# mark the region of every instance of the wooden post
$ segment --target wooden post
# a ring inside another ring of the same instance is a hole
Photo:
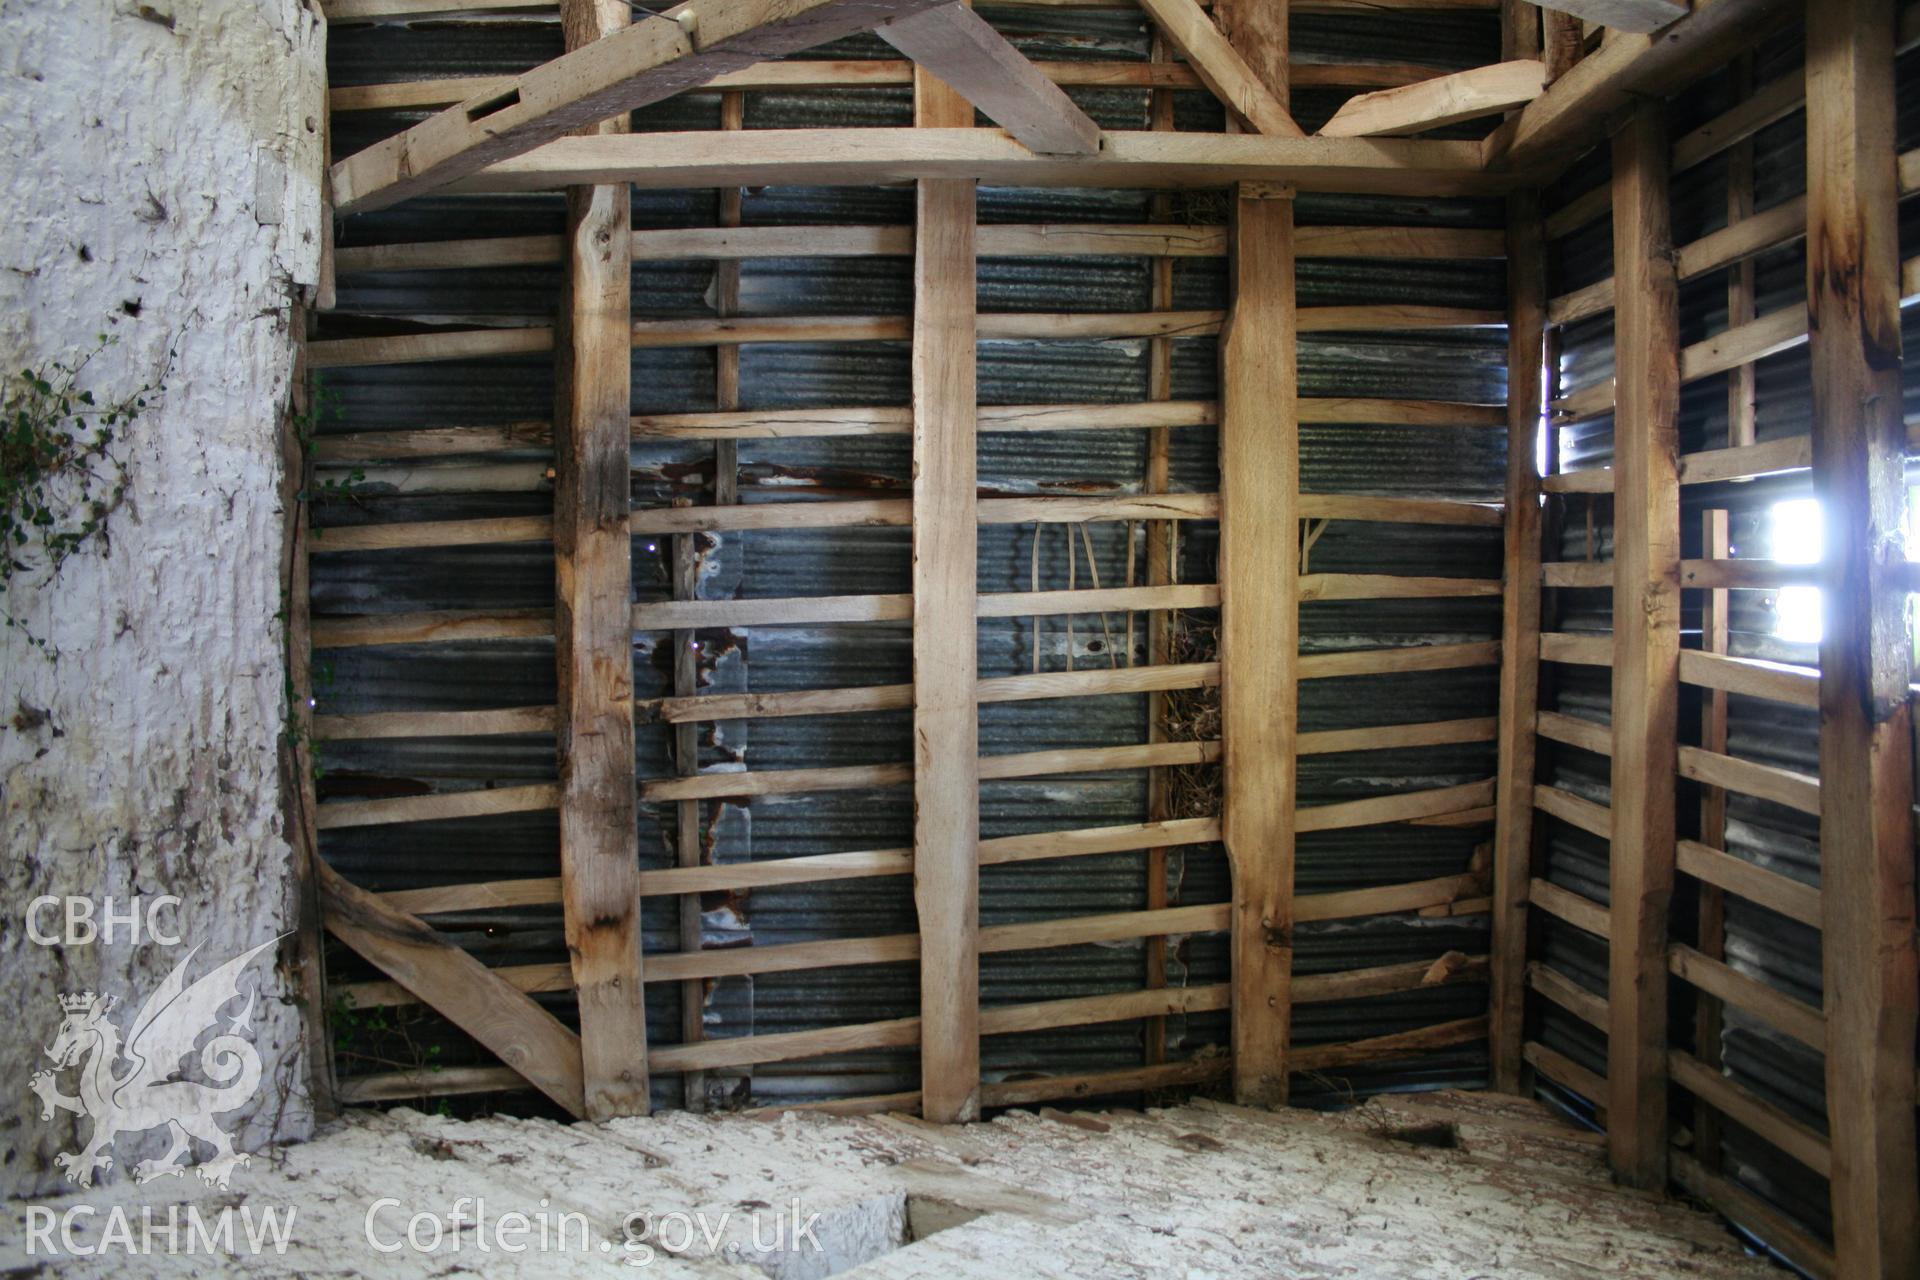
[[[1527,905],[1531,878],[1541,595],[1541,489],[1535,454],[1543,407],[1545,296],[1544,254],[1538,196],[1528,191],[1510,197],[1508,204],[1509,383],[1503,613],[1490,986],[1490,1040],[1494,1088],[1507,1092],[1520,1092],[1526,1003]]]
[[[1698,885],[1697,950],[1712,959],[1725,959],[1725,892],[1717,886],[1701,880]],[[1695,1053],[1702,1063],[1718,1071],[1722,1063],[1723,1001],[1705,990],[1695,991]],[[1695,1156],[1708,1172],[1720,1171],[1722,1133],[1719,1114],[1706,1099],[1694,1098]],[[1701,624],[1703,652],[1725,655],[1729,651],[1728,590],[1717,588],[1705,592]],[[1704,751],[1726,754],[1728,742],[1727,691],[1720,689],[1702,690],[1701,746]],[[1717,785],[1700,786],[1700,842],[1714,849],[1725,849],[1727,791]],[[1729,512],[1717,507],[1702,513],[1702,557],[1717,560],[1730,557]]]
[[[1220,341],[1221,629],[1224,837],[1232,872],[1232,1044],[1235,1099],[1243,1104],[1268,1105],[1287,1101],[1290,1026],[1296,776],[1299,516],[1295,274],[1292,193],[1244,184],[1236,193],[1232,228],[1231,309]]]
[[[1905,511],[1893,64],[1894,20],[1892,0],[1822,0],[1807,7],[1808,274],[1813,392],[1812,464],[1825,521],[1820,696],[1821,855],[1827,1095],[1832,1145],[1831,1195],[1838,1273],[1850,1277],[1910,1277],[1920,1272],[1920,1217],[1916,1217],[1915,1076],[1916,983],[1912,745],[1908,686],[1912,652],[1903,575]]]
[[[646,1113],[648,1100],[634,765],[630,535],[630,193],[626,183],[569,189],[566,280],[556,331],[555,644],[558,673],[561,874],[566,938],[578,998],[586,1115],[594,1119]],[[568,49],[578,48],[626,24],[627,8],[620,0],[564,0],[562,18]],[[596,132],[622,132],[624,121],[597,126]]]
[[[1178,521],[1149,521],[1145,527],[1146,582],[1153,586],[1164,586],[1176,580]],[[1145,492],[1165,493],[1170,481],[1171,430],[1163,427],[1148,432]],[[1171,338],[1156,337],[1149,340],[1148,399],[1159,403],[1172,399]],[[1170,663],[1176,614],[1164,609],[1147,614],[1148,664],[1158,666]],[[1160,847],[1147,851],[1147,910],[1169,907],[1168,849]],[[1161,766],[1148,771],[1148,821],[1158,822],[1172,818],[1170,770]],[[1149,259],[1151,305],[1156,311],[1173,308],[1173,260],[1165,255]],[[1167,938],[1151,936],[1145,942],[1145,987],[1157,989],[1167,985]],[[1171,132],[1175,124],[1173,91],[1158,88],[1148,95],[1148,126],[1155,132]],[[1147,695],[1148,743],[1166,742],[1167,692],[1157,691]],[[1145,1030],[1145,1060],[1149,1065],[1165,1062],[1167,1045],[1165,1016],[1147,1019]],[[1151,36],[1151,58],[1157,64],[1171,63],[1171,43],[1157,27]],[[1152,197],[1153,221],[1172,221],[1172,198],[1164,192]]]
[[[1755,442],[1755,365],[1747,361],[1727,373],[1727,446],[1736,447]],[[1729,148],[1726,169],[1726,217],[1729,228],[1754,214],[1754,143],[1748,138]],[[1712,959],[1725,958],[1725,892],[1718,886],[1702,881],[1698,884],[1697,949]],[[1695,1050],[1702,1063],[1718,1070],[1722,1062],[1723,1001],[1706,991],[1696,991]],[[1729,269],[1727,283],[1727,327],[1731,329],[1756,319],[1754,259],[1746,257]],[[1722,1132],[1719,1114],[1704,1099],[1694,1099],[1695,1156],[1709,1173],[1720,1171]],[[1730,595],[1724,588],[1706,591],[1702,619],[1702,649],[1718,655],[1728,653]],[[1728,694],[1723,688],[1702,691],[1701,745],[1704,750],[1725,754],[1728,742]],[[1721,787],[1701,786],[1700,842],[1716,849],[1725,849],[1727,792]],[[1713,508],[1702,515],[1702,558],[1723,559],[1730,557],[1729,512]],[[1735,100],[1746,100],[1753,91],[1753,55],[1747,50],[1736,59],[1731,70]]]
[[[1675,854],[1679,623],[1678,380],[1678,293],[1671,238],[1668,187],[1669,146],[1662,103],[1639,105],[1614,140],[1612,189],[1617,298],[1615,341],[1616,382],[1611,805],[1612,809],[1608,1056],[1609,1148],[1615,1175],[1630,1185],[1654,1190],[1666,1182],[1667,939]]]
[[[980,1105],[978,975],[978,792],[976,676],[976,319],[975,182],[965,179],[921,180],[916,204],[912,370],[913,432],[914,879],[920,932],[922,1107],[924,1117],[944,1124],[978,1119]],[[915,116],[918,127],[970,127],[974,108],[946,84],[915,68]]]

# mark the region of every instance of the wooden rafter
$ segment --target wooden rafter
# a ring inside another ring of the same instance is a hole
[[[1276,137],[1299,137],[1303,135],[1282,101],[1219,30],[1195,0],[1140,0],[1141,7],[1149,14],[1202,80],[1233,116],[1255,132]],[[1275,8],[1285,8],[1283,0],[1271,0]]]
[[[1231,315],[1220,343],[1222,513],[1220,539],[1222,710],[1224,801],[1223,832],[1234,884],[1232,946],[1234,1092],[1243,1104],[1277,1104],[1287,1100],[1293,946],[1299,590],[1299,476],[1292,198],[1243,187],[1234,202]]]
[[[325,927],[349,947],[382,970],[395,982],[454,1023],[572,1115],[586,1116],[579,1038],[530,997],[422,921],[345,880],[318,858],[313,863]]]
[[[950,3],[897,19],[878,29],[879,36],[996,122],[1032,151],[1053,154],[1091,154],[1099,149],[1100,128],[1050,79],[964,3]],[[956,127],[971,125],[970,118],[952,121]]]
[[[1537,60],[1514,60],[1441,76],[1412,85],[1358,95],[1348,100],[1318,132],[1323,137],[1368,137],[1406,135],[1499,113],[1537,99],[1544,87],[1545,67]]]
[[[1916,987],[1912,733],[1908,686],[1912,657],[1906,584],[1900,579],[1907,503],[1901,401],[1901,335],[1892,3],[1887,0],[1820,0],[1807,5],[1807,280],[1811,333],[1813,481],[1824,512],[1823,635],[1820,647],[1820,835],[1824,1006],[1829,1038],[1825,1075],[1832,1146],[1831,1192],[1838,1273],[1848,1277],[1910,1277],[1920,1271],[1920,1226],[1916,1225],[1915,1077]]]
[[[891,19],[932,8],[943,0],[690,0],[674,9],[568,51],[560,57],[506,81],[334,165],[332,175],[335,209],[342,214],[378,208],[434,189],[492,163],[521,154],[557,137],[703,84],[724,73],[871,29]]]

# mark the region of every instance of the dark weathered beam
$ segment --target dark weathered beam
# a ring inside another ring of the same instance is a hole
[[[1299,518],[1299,459],[1295,368],[1296,304],[1292,198],[1241,189],[1233,205],[1232,309],[1220,342],[1220,473],[1222,478],[1220,551],[1223,773],[1226,799],[1222,827],[1233,879],[1232,972],[1234,1093],[1242,1104],[1275,1104],[1287,1100],[1290,1031],[1297,732]]]
[[[1625,32],[1650,33],[1688,15],[1689,7],[1685,0],[1531,0],[1542,8],[1572,15],[1587,22]]]
[[[623,28],[601,40],[576,45],[560,57],[508,80],[334,165],[331,171],[335,211],[343,214],[377,208],[422,193],[571,132],[706,83],[725,73],[874,28],[889,20],[932,8],[944,0],[690,0],[663,14]]]
[[[569,190],[564,281],[555,339],[556,416],[554,522],[560,855],[566,941],[579,1002],[585,1107],[590,1119],[646,1113],[648,1106],[647,1038],[642,984],[634,753],[629,502],[631,192],[623,183]],[[625,27],[628,12],[623,0],[566,0],[561,14],[568,48],[584,48]],[[623,132],[624,121],[607,121],[596,129]]]
[[[1904,481],[1894,67],[1894,18],[1891,0],[1820,0],[1807,6],[1807,282],[1811,336],[1813,482],[1824,513],[1823,618],[1819,686],[1823,984],[1829,1043],[1825,1070],[1832,1148],[1831,1195],[1838,1274],[1849,1277],[1910,1277],[1920,1272],[1920,1217],[1916,1217],[1915,1076],[1916,985],[1912,739],[1908,681],[1913,656],[1903,569],[1906,489]]]
[[[1616,1176],[1631,1185],[1652,1189],[1665,1186],[1667,1145],[1667,930],[1675,857],[1680,575],[1678,452],[1678,288],[1671,241],[1665,108],[1657,102],[1638,107],[1615,139],[1613,149],[1614,254],[1620,287],[1616,316],[1615,537],[1613,592],[1612,743],[1608,1027],[1609,1149]]]

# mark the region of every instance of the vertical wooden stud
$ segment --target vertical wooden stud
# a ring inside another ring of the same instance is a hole
[[[976,315],[975,182],[963,178],[919,181],[916,208],[912,369],[913,459],[914,879],[921,942],[922,1110],[927,1119],[947,1123],[978,1119],[980,1102],[978,989],[978,795],[976,675]],[[971,127],[974,108],[948,86],[915,67],[915,116],[918,127]]]
[[[1838,1273],[1850,1277],[1910,1277],[1920,1272],[1920,1215],[1916,1215],[1915,1074],[1916,981],[1912,743],[1908,689],[1912,652],[1903,574],[1905,522],[1894,73],[1894,9],[1891,0],[1820,0],[1807,10],[1808,281],[1813,389],[1812,474],[1825,519],[1820,698],[1821,863],[1827,1096],[1832,1145],[1831,1196]]]
[[[1172,582],[1179,522],[1157,521],[1145,525],[1146,582],[1157,587]],[[1170,477],[1170,429],[1157,427],[1148,433],[1145,492],[1166,493]],[[1171,340],[1163,336],[1149,340],[1148,399],[1163,402],[1171,398]],[[1169,664],[1175,616],[1168,610],[1154,610],[1147,617],[1148,662],[1155,666]],[[1146,908],[1163,909],[1169,905],[1167,848],[1148,850]],[[1151,304],[1155,310],[1171,309],[1173,302],[1173,260],[1161,255],[1149,260]],[[1163,767],[1148,770],[1148,821],[1164,821],[1172,816],[1169,770]],[[1164,988],[1167,974],[1167,938],[1154,936],[1145,942],[1147,988]],[[1170,132],[1174,126],[1173,91],[1161,89],[1149,93],[1148,125],[1154,132]],[[1164,690],[1148,694],[1148,742],[1165,742],[1168,699]],[[1154,1017],[1146,1022],[1145,1060],[1150,1064],[1164,1063],[1166,1052],[1166,1018]],[[1157,63],[1171,62],[1171,44],[1156,26],[1152,34],[1152,60]],[[1153,196],[1154,221],[1171,221],[1172,197],[1162,193]]]
[[[1295,273],[1292,193],[1243,185],[1235,196],[1232,227],[1231,308],[1220,342],[1221,629],[1224,838],[1232,870],[1232,1035],[1235,1100],[1260,1106],[1286,1102],[1290,1025],[1296,776],[1299,516]]]
[[[1504,588],[1500,686],[1495,862],[1493,887],[1490,1031],[1493,1087],[1506,1092],[1520,1091],[1526,1003],[1527,897],[1531,876],[1541,600],[1541,485],[1535,454],[1542,416],[1546,295],[1541,220],[1537,195],[1528,191],[1511,196],[1508,203],[1508,451],[1505,502]]]
[[[625,183],[568,190],[566,282],[557,325],[555,530],[561,869],[566,938],[579,1007],[586,1114],[593,1119],[647,1112],[648,1084],[641,950],[632,676],[630,499],[630,192]],[[568,49],[578,48],[627,23],[627,7],[618,0],[563,0],[562,18]],[[609,121],[596,130],[620,132],[625,121]]]
[[[1675,855],[1680,595],[1678,455],[1678,291],[1671,237],[1668,187],[1669,145],[1662,103],[1639,105],[1614,140],[1612,181],[1614,256],[1618,292],[1615,335],[1616,380],[1612,710],[1609,1009],[1608,1043],[1609,1149],[1616,1176],[1633,1187],[1660,1188],[1666,1181],[1667,940]]]

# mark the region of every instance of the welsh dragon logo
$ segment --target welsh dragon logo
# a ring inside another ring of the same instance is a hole
[[[214,1148],[213,1157],[197,1165],[199,1176],[210,1185],[226,1188],[233,1168],[250,1163],[213,1117],[240,1108],[255,1094],[262,1076],[261,1058],[249,1038],[257,988],[246,991],[246,1005],[227,1021],[226,1030],[199,1047],[199,1068],[211,1085],[181,1079],[179,1067],[205,1032],[219,1029],[222,1009],[241,995],[238,978],[253,960],[281,940],[276,938],[233,959],[188,986],[184,974],[200,948],[195,945],[146,1001],[124,1035],[107,1017],[119,1001],[90,991],[60,995],[64,1019],[46,1054],[57,1065],[32,1075],[29,1089],[41,1099],[43,1121],[61,1110],[91,1118],[94,1128],[81,1152],[56,1154],[55,1163],[77,1187],[88,1187],[114,1163],[105,1153],[120,1134],[136,1134],[164,1126],[170,1130],[173,1145],[160,1159],[140,1161],[132,1170],[137,1183],[184,1172],[193,1162],[193,1139]],[[78,1069],[78,1096],[62,1094],[55,1075],[69,1069]],[[114,1067],[122,1061],[129,1065],[118,1075]]]

